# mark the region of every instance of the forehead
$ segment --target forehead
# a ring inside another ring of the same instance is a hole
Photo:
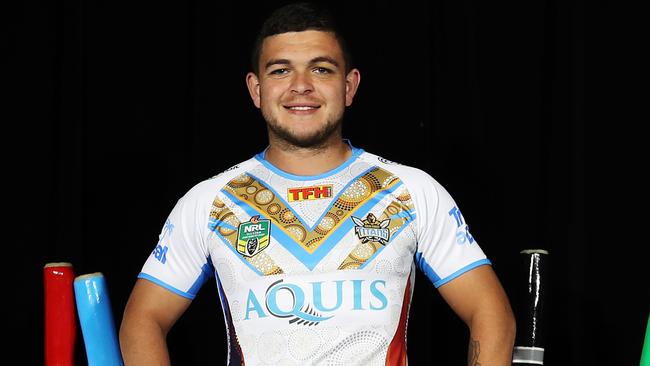
[[[313,30],[282,33],[265,38],[263,42],[260,57],[260,64],[263,65],[268,59],[286,59],[294,62],[300,62],[323,56],[331,57],[343,64],[343,57],[340,45],[334,34],[335,33]]]

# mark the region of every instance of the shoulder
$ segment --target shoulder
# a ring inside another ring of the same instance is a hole
[[[204,180],[196,184],[190,189],[186,193],[181,199],[202,202],[208,201],[210,204],[217,194],[227,183],[250,170],[259,163],[256,159],[252,158],[250,159],[235,165],[212,177]]]
[[[440,190],[444,190],[440,183],[424,170],[414,167],[406,165],[386,159],[381,156],[368,152],[364,152],[361,157],[368,163],[376,166],[381,169],[388,171],[401,180],[409,191],[409,192],[414,193],[425,191],[435,191],[436,196]]]

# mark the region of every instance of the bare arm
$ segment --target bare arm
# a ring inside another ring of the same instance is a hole
[[[176,321],[185,311],[192,301],[173,293],[147,280],[138,279],[127,303],[120,328],[119,337],[122,354],[125,365],[170,365],[166,341],[166,335]]]
[[[468,354],[468,365],[493,366],[510,366],[512,359],[512,353],[516,328],[514,316],[507,297],[496,275],[490,266],[484,265],[469,271],[439,288],[440,293],[450,306],[468,326],[470,330],[470,340]]]

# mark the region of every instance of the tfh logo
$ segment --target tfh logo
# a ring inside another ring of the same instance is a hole
[[[296,188],[288,188],[288,201],[290,202],[294,201],[311,200],[324,198],[328,198],[332,197],[332,185],[323,185],[319,186],[315,186]]]

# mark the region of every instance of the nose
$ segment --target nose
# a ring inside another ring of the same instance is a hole
[[[291,86],[291,92],[298,94],[308,94],[313,91],[313,86],[311,78],[308,72],[295,72],[292,79]]]

